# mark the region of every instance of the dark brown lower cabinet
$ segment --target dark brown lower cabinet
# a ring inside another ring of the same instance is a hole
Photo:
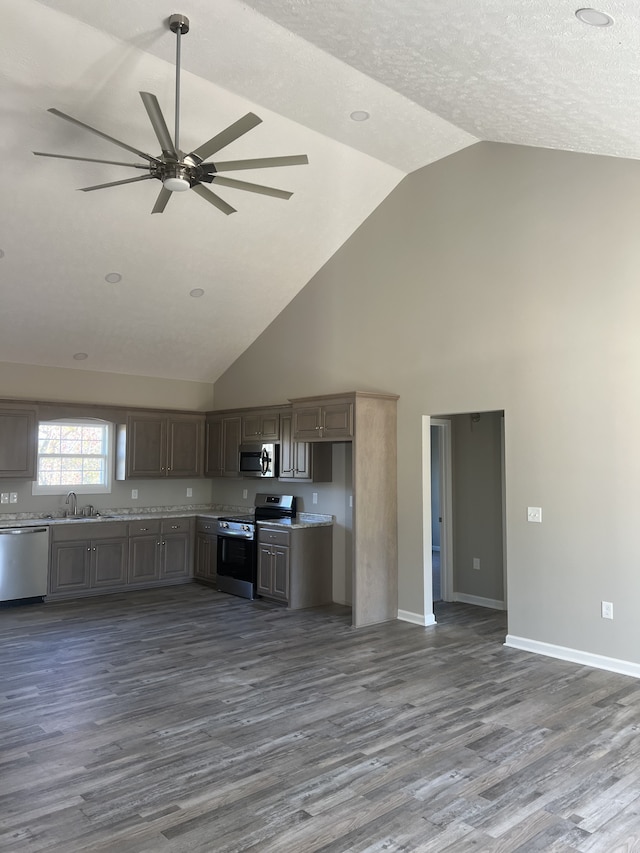
[[[52,597],[98,592],[123,587],[127,583],[128,551],[127,524],[119,522],[107,522],[94,524],[71,524],[52,528],[48,595]]]
[[[128,585],[157,585],[160,578],[160,520],[145,520],[129,523],[129,546]]]
[[[258,595],[288,602],[289,596],[290,550],[288,546],[260,543],[258,547],[257,588]],[[281,535],[288,539],[288,534]]]
[[[332,602],[332,526],[295,527],[288,529],[266,522],[258,524],[258,547],[257,592],[260,596],[287,604],[290,609],[318,606]]]
[[[192,555],[193,521],[189,519],[181,519],[177,521],[165,520],[161,522],[160,579],[166,581],[175,581],[192,577]]]
[[[194,576],[196,580],[212,585],[217,585],[217,536],[215,532],[217,526],[215,522],[198,520],[196,524],[194,564]]]
[[[133,587],[154,586],[185,582],[193,576],[192,565],[194,520],[187,518],[129,522],[86,522],[75,524],[52,525],[51,533],[48,598],[65,598],[125,590]]]

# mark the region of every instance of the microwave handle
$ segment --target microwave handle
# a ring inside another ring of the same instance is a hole
[[[262,475],[266,475],[269,471],[269,456],[266,448],[262,448],[261,461]]]

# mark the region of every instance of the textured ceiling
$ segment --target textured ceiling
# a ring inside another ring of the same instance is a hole
[[[640,110],[635,110],[640,73],[640,11],[629,2],[601,7],[615,18],[615,26],[601,30],[581,24],[573,15],[579,4],[533,0],[451,0],[365,0],[309,2],[298,0],[189,0],[183,7],[155,0],[92,2],[79,0],[0,0],[0,78],[2,201],[0,205],[0,266],[3,302],[0,317],[0,360],[213,382],[285,306],[407,173],[482,139],[640,158]],[[307,153],[310,165],[240,173],[239,178],[295,191],[289,202],[227,189],[218,192],[239,211],[227,218],[192,193],[175,196],[162,215],[149,215],[160,186],[152,181],[83,194],[75,188],[131,176],[119,167],[33,158],[32,149],[127,161],[126,152],[45,112],[52,106],[156,156],[158,146],[138,93],[141,89],[157,94],[172,130],[175,40],[164,22],[175,11],[190,16],[191,31],[183,40],[181,147],[191,150],[247,112],[256,112],[264,123],[222,151],[225,159]],[[371,120],[357,124],[348,115],[359,108],[369,111]],[[117,270],[123,277],[119,284],[107,284],[103,276]],[[206,291],[200,300],[187,295],[195,287]],[[75,352],[87,352],[86,362],[73,361]]]

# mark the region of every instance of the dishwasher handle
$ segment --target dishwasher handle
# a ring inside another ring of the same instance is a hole
[[[37,533],[47,532],[49,528],[45,527],[27,527],[23,528],[10,528],[0,529],[0,535],[5,535],[10,534],[14,535],[18,534]]]

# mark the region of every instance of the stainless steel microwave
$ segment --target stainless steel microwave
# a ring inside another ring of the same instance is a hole
[[[239,468],[241,475],[261,478],[278,477],[279,445],[272,443],[252,443],[239,446]]]

